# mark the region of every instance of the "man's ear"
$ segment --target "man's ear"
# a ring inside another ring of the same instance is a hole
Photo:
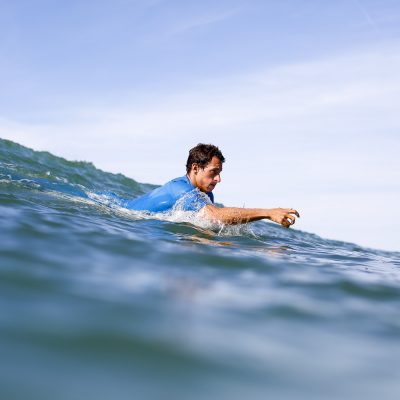
[[[200,167],[199,166],[197,163],[193,163],[192,166],[191,172],[192,170],[196,175],[197,173],[198,172]]]

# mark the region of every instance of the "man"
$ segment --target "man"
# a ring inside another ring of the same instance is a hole
[[[287,227],[295,224],[295,215],[299,218],[299,214],[296,210],[289,208],[285,209],[281,208],[268,209],[260,208],[253,209],[229,207],[219,208],[214,205],[214,197],[212,192],[221,179],[222,165],[225,159],[218,147],[208,144],[199,144],[190,150],[186,166],[187,175],[173,180],[145,195],[126,203],[126,208],[137,210],[145,210],[153,212],[161,212],[169,210],[176,206],[188,211],[198,211],[200,216],[215,222],[220,222],[226,224],[240,224],[263,219],[267,219]]]

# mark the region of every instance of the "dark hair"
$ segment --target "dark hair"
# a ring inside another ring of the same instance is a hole
[[[187,173],[190,173],[193,163],[197,163],[203,170],[214,156],[218,158],[221,162],[221,163],[225,162],[225,159],[218,147],[211,144],[204,144],[200,143],[194,147],[190,150],[186,165],[186,169]]]

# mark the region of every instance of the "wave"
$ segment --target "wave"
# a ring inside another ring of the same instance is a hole
[[[201,391],[194,397],[193,384],[208,388],[211,398],[265,398],[266,393],[275,398],[318,398],[316,387],[329,399],[346,397],[372,399],[383,393],[385,398],[396,398],[400,382],[397,371],[398,355],[393,349],[400,338],[398,311],[400,304],[400,254],[361,247],[355,244],[324,239],[317,235],[261,221],[237,226],[209,226],[190,213],[176,209],[169,213],[153,214],[125,209],[121,200],[138,196],[156,187],[116,174],[107,173],[86,162],[69,161],[46,152],[38,152],[6,140],[0,140],[0,299],[5,306],[0,319],[0,337],[5,361],[0,369],[0,398],[38,398],[86,398],[88,393],[94,393],[98,399],[129,398],[140,389],[146,398],[162,398],[167,391],[175,399],[204,398]]]
[[[45,151],[36,151],[8,140],[0,139],[0,182],[4,185],[21,189],[37,191],[77,202],[89,204],[109,212],[111,208],[114,213],[135,219],[156,219],[174,222],[192,223],[200,228],[209,229],[221,236],[249,235],[253,237],[262,237],[271,239],[299,241],[305,247],[322,249],[326,246],[358,251],[363,250],[359,245],[339,241],[322,239],[316,235],[292,229],[287,230],[271,224],[259,223],[235,226],[213,225],[197,218],[195,213],[181,211],[178,207],[169,213],[151,213],[124,209],[124,202],[128,199],[135,198],[152,190],[159,186],[146,183],[140,183],[121,174],[115,174],[103,171],[95,167],[91,162],[81,161],[70,161]],[[378,251],[382,254],[399,253]],[[250,225],[257,227],[253,230]]]

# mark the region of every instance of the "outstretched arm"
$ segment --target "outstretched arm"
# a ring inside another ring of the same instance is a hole
[[[268,219],[284,226],[288,228],[295,223],[295,216],[300,217],[299,213],[295,210],[290,208],[276,208],[272,209],[256,208],[236,208],[234,207],[218,208],[212,205],[207,205],[200,210],[200,215],[214,222],[220,222],[226,224],[240,224],[264,219]]]

